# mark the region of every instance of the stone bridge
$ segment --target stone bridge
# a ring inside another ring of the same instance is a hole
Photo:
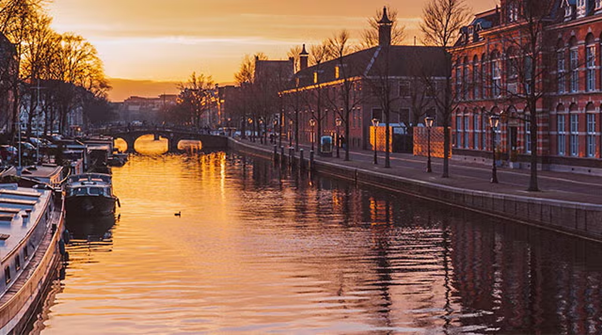
[[[153,128],[136,128],[132,129],[122,128],[117,129],[111,129],[101,132],[105,136],[110,136],[115,139],[120,138],[124,140],[127,144],[127,152],[135,152],[135,141],[140,137],[146,135],[153,135],[156,141],[162,138],[168,139],[168,152],[174,152],[178,151],[178,143],[183,140],[193,140],[202,142],[202,149],[216,150],[223,149],[227,149],[228,145],[228,140],[226,136],[211,135],[206,132],[196,132],[191,130],[181,129]]]

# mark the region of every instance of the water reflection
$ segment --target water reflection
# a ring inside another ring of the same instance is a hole
[[[114,169],[114,187],[121,200],[121,221],[112,228],[111,246],[76,253],[68,267],[63,291],[57,294],[43,333],[56,334],[268,333],[483,333],[600,333],[602,256],[598,245],[457,210],[378,190],[360,189],[351,184],[323,178],[311,179],[295,170],[274,168],[271,162],[257,161],[231,154],[213,153],[202,155],[135,156],[123,167]]]

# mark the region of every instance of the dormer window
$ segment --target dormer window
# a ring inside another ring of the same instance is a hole
[[[571,5],[567,5],[565,8],[565,21],[568,21],[572,19],[573,13],[572,7]]]
[[[510,5],[509,3],[507,10],[508,18],[508,22],[510,22],[510,23],[518,21],[518,7],[516,3],[511,3]]]

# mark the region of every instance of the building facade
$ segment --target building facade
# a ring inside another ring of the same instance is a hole
[[[436,87],[444,82],[449,73],[444,66],[445,55],[440,49],[434,47],[391,45],[391,21],[387,18],[386,9],[379,23],[379,45],[333,59],[308,66],[309,55],[304,46],[300,56],[300,70],[296,72],[287,89],[281,92],[284,100],[283,109],[289,138],[298,131],[299,141],[306,143],[317,142],[321,136],[344,134],[343,130],[347,122],[350,129],[343,142],[351,148],[362,149],[373,148],[370,140],[372,133],[371,128],[373,119],[377,119],[380,126],[384,126],[387,121],[395,134],[407,134],[412,127],[422,123],[426,114],[435,117],[439,114],[434,101],[435,95],[440,94]]]
[[[502,0],[499,7],[476,15],[471,24],[462,29],[460,38],[453,51],[454,66],[452,72],[457,105],[452,122],[455,158],[484,161],[496,146],[497,157],[513,166],[530,167],[529,156],[536,149],[542,169],[547,169],[602,174],[601,156],[602,68],[602,0],[585,0],[539,1],[541,13],[533,16],[523,10],[525,4],[532,2],[527,0]],[[537,136],[535,144],[531,138],[532,109],[537,115]],[[493,132],[489,122],[490,115],[502,116],[497,131]],[[530,39],[528,31],[538,31],[537,38]]]

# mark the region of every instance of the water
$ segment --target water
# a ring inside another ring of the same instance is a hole
[[[308,179],[291,172],[274,170],[270,162],[255,161],[231,154],[218,153],[203,155],[134,156],[124,167],[114,169],[114,188],[121,201],[118,219],[97,222],[91,227],[76,221],[75,240],[69,247],[70,258],[65,277],[48,298],[45,315],[36,324],[35,334],[136,334],[273,333],[296,334],[407,333],[429,334],[546,333],[602,333],[602,255],[600,245],[594,244],[401,196],[321,178]]]

